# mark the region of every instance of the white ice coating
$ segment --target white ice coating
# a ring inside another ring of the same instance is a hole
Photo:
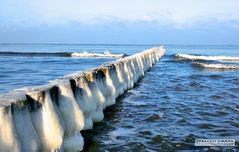
[[[75,52],[70,55],[73,57],[92,57],[107,58],[121,58],[126,56],[126,54],[113,54],[108,51],[105,51],[105,52],[101,54],[102,53],[98,53],[84,52]]]
[[[216,69],[220,69],[224,70],[222,69],[227,70],[227,69],[230,70],[239,70],[239,65],[229,64],[209,64],[198,62],[193,62],[194,65],[204,68]]]
[[[115,104],[117,96],[121,95],[128,89],[132,88],[141,76],[144,76],[145,72],[156,62],[161,58],[165,51],[163,47],[159,47],[146,50],[142,52],[123,58],[117,60],[113,62],[106,63],[94,69],[70,75],[64,77],[50,82],[46,85],[29,88],[22,88],[9,93],[0,95],[0,151],[9,152],[25,152],[48,151],[69,151],[74,152],[83,150],[84,141],[81,135],[81,130],[92,129],[93,127],[93,122],[97,122],[103,120],[104,116],[103,111],[108,106]]]
[[[230,61],[235,62],[239,61],[239,57],[237,56],[205,56],[197,55],[181,54],[177,54],[174,56],[180,59],[193,60],[200,60],[215,61]]]

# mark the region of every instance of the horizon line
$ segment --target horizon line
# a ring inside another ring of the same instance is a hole
[[[192,44],[176,43],[157,43],[159,44],[153,43],[41,43],[43,42],[37,43],[7,43],[9,42],[5,43],[6,42],[2,43],[0,41],[0,45],[116,45],[114,46],[127,45],[131,46],[138,45],[144,46],[147,45],[186,45],[184,46],[192,45],[196,46],[209,45],[216,45],[220,46],[224,45],[233,46],[239,46],[239,44]]]

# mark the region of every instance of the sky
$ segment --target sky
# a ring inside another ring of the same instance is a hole
[[[79,0],[0,0],[0,43],[59,43],[80,44],[80,43],[89,44],[163,44],[239,44],[239,0],[89,0],[85,1]]]

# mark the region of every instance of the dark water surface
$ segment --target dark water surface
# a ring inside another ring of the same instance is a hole
[[[117,104],[110,107],[105,110],[105,118],[103,122],[94,124],[94,129],[82,132],[85,139],[85,151],[143,151],[147,152],[162,151],[239,151],[238,145],[239,137],[239,70],[234,70],[210,69],[193,66],[192,61],[177,60],[172,56],[177,53],[207,55],[239,56],[239,46],[209,46],[205,45],[201,46],[181,45],[166,45],[167,53],[135,86],[135,87],[119,98]],[[49,80],[77,71],[95,67],[104,62],[115,60],[113,59],[97,59],[89,58],[84,59],[65,57],[56,57],[42,56],[38,57],[24,56],[12,56],[0,55],[0,92],[6,92],[20,87],[34,85],[44,84]],[[5,46],[0,46],[0,52],[14,51],[17,52],[37,52],[41,51],[46,52],[77,52],[85,49],[97,52],[102,52],[106,49],[114,53],[123,53],[132,54],[155,45],[79,45],[21,46]],[[237,142],[236,147],[195,147],[194,142],[196,138],[218,139],[236,139]]]

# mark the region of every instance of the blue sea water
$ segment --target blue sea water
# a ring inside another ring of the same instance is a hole
[[[148,72],[144,78],[139,81],[134,88],[130,90],[123,96],[119,98],[117,104],[105,110],[105,117],[104,121],[94,125],[94,129],[83,133],[85,139],[85,151],[181,151],[201,151],[238,150],[239,132],[239,70],[235,69],[219,69],[205,68],[194,66],[192,61],[175,59],[174,55],[179,53],[186,54],[217,56],[239,56],[239,46],[233,45],[165,45],[166,53],[164,57]],[[83,45],[51,44],[41,44],[37,45],[33,44],[0,44],[0,93],[4,93],[21,87],[45,84],[50,80],[78,71],[96,67],[102,63],[114,60],[113,58],[73,58],[56,52],[72,53],[87,50],[94,52],[103,53],[106,49],[113,53],[125,53],[130,55],[143,50],[158,45],[109,45],[97,44],[93,45],[87,44]],[[236,139],[237,142],[236,147],[195,147],[194,142],[196,138],[221,139]],[[17,54],[8,52],[22,52]],[[40,54],[33,54],[37,52]]]
[[[48,80],[50,80],[69,74],[73,73],[77,71],[85,70],[91,68],[96,67],[106,62],[115,60],[111,58],[76,58],[65,56],[71,54],[69,53],[77,52],[92,51],[90,52],[102,53],[106,50],[116,54],[124,53],[131,54],[142,51],[144,49],[151,47],[147,45],[97,45],[83,45],[43,44],[1,44],[0,47],[0,93],[3,93],[22,87],[46,84]]]

